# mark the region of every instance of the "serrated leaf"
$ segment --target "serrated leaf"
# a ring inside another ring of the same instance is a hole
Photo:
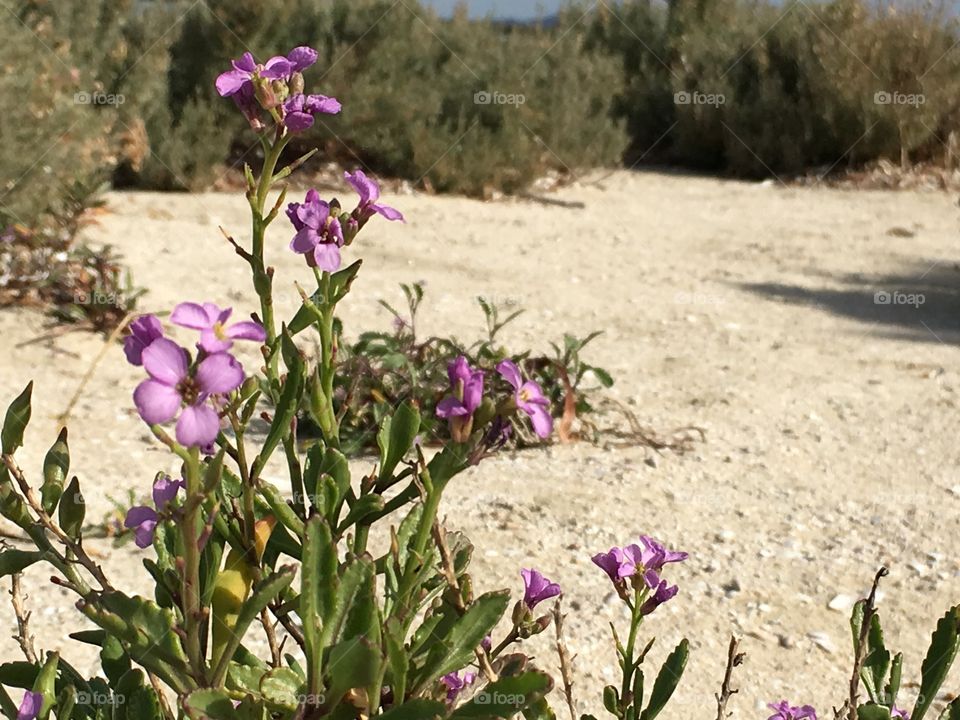
[[[918,697],[913,711],[910,716],[912,720],[922,720],[935,699],[936,695],[944,681],[960,646],[960,606],[953,606],[940,620],[931,638],[931,642],[921,668],[921,683]]]
[[[640,720],[652,720],[657,717],[666,705],[676,688],[683,674],[689,654],[689,644],[687,639],[683,639],[663,663],[651,690],[649,703],[640,716]]]
[[[272,670],[265,674],[261,681],[260,691],[267,702],[276,707],[287,710],[295,710],[299,703],[302,692],[303,684],[298,674],[289,668],[281,667]]]
[[[366,687],[377,677],[382,660],[379,652],[371,642],[362,637],[354,637],[331,646],[327,662],[327,678],[324,702],[332,706],[340,702],[346,692],[352,688]]]

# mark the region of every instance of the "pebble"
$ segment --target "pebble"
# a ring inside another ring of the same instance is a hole
[[[844,594],[836,594],[829,602],[827,606],[830,610],[832,610],[843,613],[849,612],[853,607],[857,600],[857,599],[850,595]]]
[[[808,639],[815,645],[825,652],[829,654],[835,653],[837,649],[835,644],[828,634],[822,631],[815,631],[807,634]]]

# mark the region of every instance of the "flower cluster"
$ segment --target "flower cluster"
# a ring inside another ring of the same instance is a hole
[[[643,600],[640,610],[641,615],[648,615],[661,605],[675,596],[679,590],[676,585],[671,586],[660,575],[666,564],[683,561],[688,558],[688,553],[668,550],[651,536],[641,536],[639,544],[633,544],[623,547],[614,547],[605,553],[598,553],[592,557],[593,562],[604,571],[616,586],[622,597],[626,597],[626,589],[628,581]]]
[[[461,692],[475,681],[477,677],[476,673],[472,671],[465,671],[462,676],[457,671],[446,674],[441,679],[441,683],[446,687],[446,698],[448,703],[453,704]]]
[[[346,180],[358,193],[359,201],[353,212],[340,214],[340,206],[336,201],[328,202],[322,200],[315,189],[309,189],[302,203],[293,202],[288,205],[286,213],[296,232],[290,246],[291,251],[305,256],[309,265],[331,273],[341,267],[341,248],[350,244],[357,233],[373,215],[378,214],[392,221],[404,221],[403,215],[394,208],[379,203],[380,189],[376,182],[365,175],[360,169],[353,173],[345,173]]]
[[[179,491],[186,486],[183,480],[173,480],[168,476],[158,477],[153,486],[153,500],[156,509],[146,506],[133,506],[126,514],[124,525],[127,529],[133,529],[136,545],[141,548],[145,548],[153,544],[155,529],[162,515],[167,511],[167,507],[176,497]]]
[[[530,417],[535,433],[542,438],[549,437],[553,429],[553,421],[549,409],[549,402],[536,382],[530,380],[524,381],[517,365],[512,360],[503,360],[496,367],[497,372],[514,390],[513,396],[506,402],[499,405],[483,444],[492,447],[504,442],[509,433],[509,425],[503,420],[519,410]],[[448,421],[453,441],[460,443],[467,442],[473,431],[475,418],[483,403],[485,372],[470,367],[468,359],[462,355],[448,365],[449,393],[438,404],[436,410],[437,416]],[[491,420],[488,415],[483,421]]]
[[[134,393],[134,401],[142,419],[150,425],[162,425],[178,417],[176,428],[176,439],[182,446],[208,448],[215,441],[220,429],[219,409],[223,396],[237,389],[246,378],[242,366],[228,351],[237,339],[265,342],[266,334],[258,322],[244,321],[227,325],[232,309],[222,309],[213,304],[180,303],[170,317],[174,324],[200,331],[197,359],[192,358],[187,350],[165,336],[159,320],[153,316],[142,317],[132,324],[131,331],[124,344],[125,355],[132,364],[143,366],[149,377],[138,385]]]
[[[265,127],[260,117],[260,110],[267,110],[285,128],[291,132],[301,132],[312,127],[316,115],[340,113],[341,104],[334,98],[322,95],[303,93],[304,82],[302,72],[316,62],[318,55],[317,51],[304,45],[293,49],[285,56],[275,56],[260,65],[249,51],[232,62],[232,69],[221,74],[216,81],[216,89],[221,96],[232,98],[253,128],[258,131]]]

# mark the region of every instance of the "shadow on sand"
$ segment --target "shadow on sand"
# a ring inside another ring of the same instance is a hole
[[[779,301],[850,318],[872,326],[871,333],[875,335],[921,342],[960,344],[960,265],[951,259],[921,261],[900,273],[873,276],[864,274],[822,275],[830,286],[818,288],[778,283],[741,283],[740,288]]]

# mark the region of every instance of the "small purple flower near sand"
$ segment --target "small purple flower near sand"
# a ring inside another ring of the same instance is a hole
[[[553,421],[549,409],[549,400],[544,396],[540,387],[537,383],[529,380],[524,383],[518,366],[510,360],[503,360],[497,366],[497,371],[515,390],[515,400],[518,408],[530,416],[535,433],[542,438],[550,437],[553,427]]]
[[[220,426],[218,413],[208,402],[211,396],[230,392],[240,386],[244,379],[244,371],[239,362],[229,354],[220,352],[209,355],[198,364],[192,373],[189,368],[187,351],[167,338],[159,338],[142,352],[143,365],[150,378],[139,384],[134,393],[134,401],[143,420],[150,425],[167,423],[179,415],[176,430],[177,441],[188,447],[202,447],[215,442]]]
[[[18,710],[16,720],[35,720],[39,715],[41,711],[43,702],[43,696],[40,692],[27,691],[24,695]]]
[[[288,98],[283,104],[284,115],[283,124],[292,132],[302,132],[312,127],[316,114],[338,114],[342,107],[340,102],[335,98],[316,94],[307,95],[297,94]]]
[[[898,708],[895,706],[893,706],[890,713],[892,718],[897,718],[901,720],[910,720],[910,715],[906,710]]]
[[[606,572],[612,581],[617,582],[641,572],[647,586],[652,589],[658,587],[661,582],[659,574],[665,564],[688,559],[688,553],[668,550],[651,536],[641,536],[641,545],[633,544],[621,548],[613,547],[608,552],[594,555],[592,559],[595,564]]]
[[[153,490],[153,498],[156,509],[145,506],[136,506],[129,509],[124,522],[125,527],[133,530],[136,545],[141,548],[145,548],[153,544],[155,529],[160,517],[158,513],[163,512],[166,507],[176,496],[179,490],[185,487],[185,483],[181,480],[174,481],[167,476],[163,476],[154,483]]]
[[[297,232],[290,245],[291,250],[298,254],[306,255],[309,264],[327,272],[333,272],[340,268],[341,260],[340,249],[345,242],[339,219],[332,213],[330,204],[320,199],[319,194],[314,188],[307,192],[304,203],[289,203],[286,213]]]
[[[768,720],[817,720],[816,712],[813,707],[808,705],[798,706],[792,706],[785,700],[778,703],[772,703],[768,704],[769,708],[775,711],[775,714],[769,717]]]
[[[216,88],[221,97],[229,97],[240,91],[248,83],[252,83],[255,78],[261,78],[267,80],[288,79],[294,70],[295,64],[285,57],[276,55],[263,64],[258,64],[251,53],[247,52],[238,59],[232,61],[233,69],[223,73],[216,79]]]
[[[523,602],[526,607],[532,610],[541,602],[550,598],[555,597],[561,594],[561,589],[559,584],[552,582],[535,569],[522,569],[521,574],[524,584],[524,593]]]
[[[356,191],[360,197],[359,204],[352,214],[361,224],[375,214],[379,214],[391,221],[404,221],[403,215],[397,210],[389,206],[378,204],[380,189],[377,183],[372,179],[367,177],[363,171],[358,169],[353,174],[345,172],[345,179]]]
[[[180,326],[201,331],[200,348],[208,353],[216,353],[225,351],[231,348],[234,340],[243,339],[262,343],[266,341],[266,334],[261,324],[251,321],[241,321],[228,326],[227,322],[232,313],[232,308],[223,309],[212,303],[199,303],[186,302],[176,305],[170,317],[172,322]]]
[[[136,366],[142,365],[142,353],[153,341],[163,336],[163,328],[158,318],[153,315],[143,315],[132,322],[129,327],[131,333],[124,339],[124,352],[129,363]]]
[[[462,678],[458,672],[452,672],[445,675],[441,678],[441,683],[447,687],[447,702],[453,703],[462,690],[471,684],[476,680],[476,673],[469,671],[464,671]]]
[[[462,355],[448,365],[448,375],[452,393],[439,402],[436,409],[437,416],[449,421],[452,434],[456,442],[464,442],[468,439],[472,426],[473,414],[479,406],[482,400],[484,381],[484,371],[471,369],[466,357]]]

